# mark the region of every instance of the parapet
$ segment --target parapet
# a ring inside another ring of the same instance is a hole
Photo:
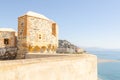
[[[33,58],[28,57],[27,59],[4,61],[0,61],[0,76],[1,80],[97,80],[97,57],[95,55],[87,54],[80,54],[75,55],[71,54],[72,55],[66,54],[57,54],[59,55],[53,54],[36,54],[38,55],[34,54],[29,55],[31,56],[35,55],[34,56]],[[36,56],[38,57],[35,57]]]

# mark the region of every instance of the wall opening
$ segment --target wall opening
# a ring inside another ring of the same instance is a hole
[[[40,47],[39,46],[35,46],[33,51],[36,52],[40,52]]]
[[[43,53],[48,49],[44,46],[42,46],[40,50],[41,53]]]
[[[53,23],[52,26],[52,35],[56,36],[56,23]]]
[[[41,39],[41,34],[39,34],[39,39]]]
[[[4,44],[7,45],[9,44],[9,39],[7,38],[4,39]]]

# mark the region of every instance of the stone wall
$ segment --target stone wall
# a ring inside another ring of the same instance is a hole
[[[15,59],[17,54],[17,48],[15,47],[11,47],[7,48],[0,48],[0,60],[6,60]]]
[[[17,47],[18,47],[17,58],[23,58],[25,53],[27,53],[28,48],[27,47],[27,16],[22,16],[18,18],[18,36],[17,40],[18,38]]]
[[[57,51],[56,50],[58,46],[58,28],[57,24],[53,21],[47,18],[40,14],[32,12],[29,12],[24,15],[19,17],[18,20],[18,50],[19,48],[18,53],[18,57],[21,54],[23,54],[31,52],[42,52],[40,53],[45,52],[43,53],[48,52],[50,53],[51,51],[52,53]]]
[[[27,41],[29,44],[29,49],[30,53],[32,51],[37,51],[37,48],[39,52],[43,52],[42,51],[44,52],[44,49],[46,52],[48,48],[49,52],[50,50],[52,51],[56,51],[56,49],[58,45],[58,41],[56,37],[57,37],[57,35],[56,31],[57,33],[56,28],[56,23],[55,23],[51,21],[40,18],[37,18],[32,16],[28,16],[28,25],[29,27],[28,31],[27,35],[28,33],[27,39],[28,37]],[[54,28],[52,30],[53,24],[55,24]]]
[[[0,80],[97,80],[97,60],[96,56],[88,54],[76,55],[42,55],[44,54],[40,55],[40,58],[28,59],[21,60],[7,61],[0,61]]]
[[[15,32],[7,31],[0,31],[0,48],[11,47],[15,47],[16,45],[16,41]],[[6,46],[4,43],[4,39],[8,39],[8,44]]]

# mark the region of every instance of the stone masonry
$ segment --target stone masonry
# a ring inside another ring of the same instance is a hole
[[[42,15],[34,12],[28,11],[30,12],[28,12],[24,15],[19,17],[18,20],[18,46],[17,44],[18,48],[18,57],[22,57],[24,54],[29,53],[33,53],[37,52],[42,53],[48,52],[49,53],[55,53],[58,46],[58,28],[57,24],[53,21]]]
[[[93,55],[89,54],[70,55],[68,54],[69,55],[51,54],[47,55],[45,54],[36,54],[39,55],[39,58],[18,60],[2,61],[0,61],[0,80],[98,80],[97,77],[97,57]],[[30,53],[29,55],[31,55]]]
[[[16,44],[17,40],[16,42],[15,30],[14,30],[10,28],[0,28],[0,59],[15,59],[15,58],[17,54],[17,48],[16,46],[17,42]]]
[[[16,43],[15,30],[14,30],[10,28],[0,28],[0,48],[11,47],[16,47]]]

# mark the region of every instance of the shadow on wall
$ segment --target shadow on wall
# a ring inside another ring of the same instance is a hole
[[[26,59],[28,59],[39,58],[43,58],[56,57],[67,56],[69,55],[65,55],[53,54],[49,55],[51,54],[41,54],[35,53],[37,54],[27,54]]]

